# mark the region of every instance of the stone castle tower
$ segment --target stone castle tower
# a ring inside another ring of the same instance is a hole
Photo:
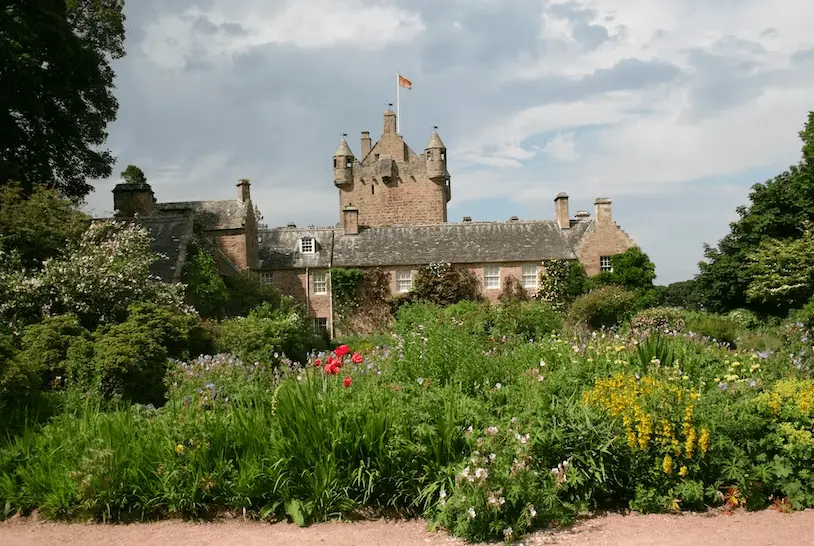
[[[450,177],[447,168],[447,150],[435,129],[423,154],[416,154],[396,131],[396,115],[391,109],[384,112],[384,126],[381,138],[373,145],[368,131],[362,132],[360,160],[355,157],[344,136],[333,158],[334,183],[339,190],[340,219],[345,216],[344,211],[358,211],[357,221],[359,227],[380,227],[398,225],[434,224],[447,222],[447,204],[451,197]]]

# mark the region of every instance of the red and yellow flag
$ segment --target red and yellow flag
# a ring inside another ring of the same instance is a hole
[[[411,85],[412,85],[410,80],[400,75],[398,77],[400,86],[409,89],[411,89]]]

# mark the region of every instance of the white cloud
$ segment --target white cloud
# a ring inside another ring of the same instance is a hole
[[[574,132],[559,135],[547,141],[545,145],[541,146],[534,146],[534,148],[545,153],[549,157],[557,161],[569,163],[576,161],[578,157],[574,140]]]
[[[282,10],[271,8],[267,2],[257,1],[236,3],[230,0],[218,0],[210,10],[190,9],[183,13],[166,16],[147,26],[142,51],[161,68],[172,69],[183,67],[188,56],[201,54],[208,62],[221,63],[228,62],[234,55],[265,44],[288,44],[305,48],[321,48],[336,45],[358,45],[374,47],[393,42],[409,41],[426,29],[419,15],[399,8],[386,1],[373,3],[362,0],[292,0]],[[215,25],[236,24],[246,31],[246,35],[224,32],[204,33],[195,31],[195,21],[202,16]]]

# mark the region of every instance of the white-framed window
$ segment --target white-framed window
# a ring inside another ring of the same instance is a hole
[[[611,272],[612,268],[611,257],[609,256],[600,256],[600,272]]]
[[[328,286],[327,273],[324,271],[312,272],[313,290],[314,295],[323,295],[328,293]]]
[[[272,284],[272,273],[270,272],[257,272],[256,274],[256,278],[263,284],[268,285]]]
[[[524,264],[522,267],[522,281],[523,287],[528,288],[538,288],[539,270],[539,266],[536,264]]]
[[[318,333],[324,333],[328,331],[328,321],[327,317],[318,317],[313,319],[313,326],[314,330]]]
[[[484,284],[485,288],[490,289],[496,289],[500,288],[500,266],[484,266]]]
[[[403,293],[408,292],[412,289],[413,281],[413,274],[412,270],[396,270],[396,286],[397,292]]]
[[[316,243],[314,237],[302,237],[300,240],[300,252],[307,254],[311,254],[315,253],[316,247]]]

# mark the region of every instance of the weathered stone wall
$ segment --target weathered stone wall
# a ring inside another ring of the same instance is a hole
[[[580,242],[577,252],[577,256],[584,267],[588,276],[592,276],[600,273],[600,256],[611,256],[622,253],[636,245],[632,238],[614,222],[611,215],[610,200],[604,199],[598,199],[596,205],[596,214],[593,225],[587,230]]]
[[[314,271],[327,272],[327,270],[308,270],[308,275],[304,269],[294,269],[290,270],[284,270],[262,271],[266,277],[263,281],[269,283],[282,294],[290,296],[307,307],[310,317],[328,318],[328,324],[330,329],[331,315],[330,286],[330,278],[328,282],[328,294],[313,294],[313,275]]]
[[[395,113],[386,111],[384,118],[384,129],[380,140],[362,158],[354,161],[349,182],[339,186],[339,202],[340,218],[345,207],[359,208],[358,222],[360,226],[378,227],[382,226],[443,223],[447,221],[447,204],[449,197],[444,180],[438,183],[428,179],[426,157],[422,154],[417,154],[406,145],[402,136],[395,132]],[[363,151],[367,142],[363,136]]]
[[[236,232],[207,232],[206,235],[214,238],[217,247],[238,269],[243,270],[248,269],[246,234],[241,230]]]

